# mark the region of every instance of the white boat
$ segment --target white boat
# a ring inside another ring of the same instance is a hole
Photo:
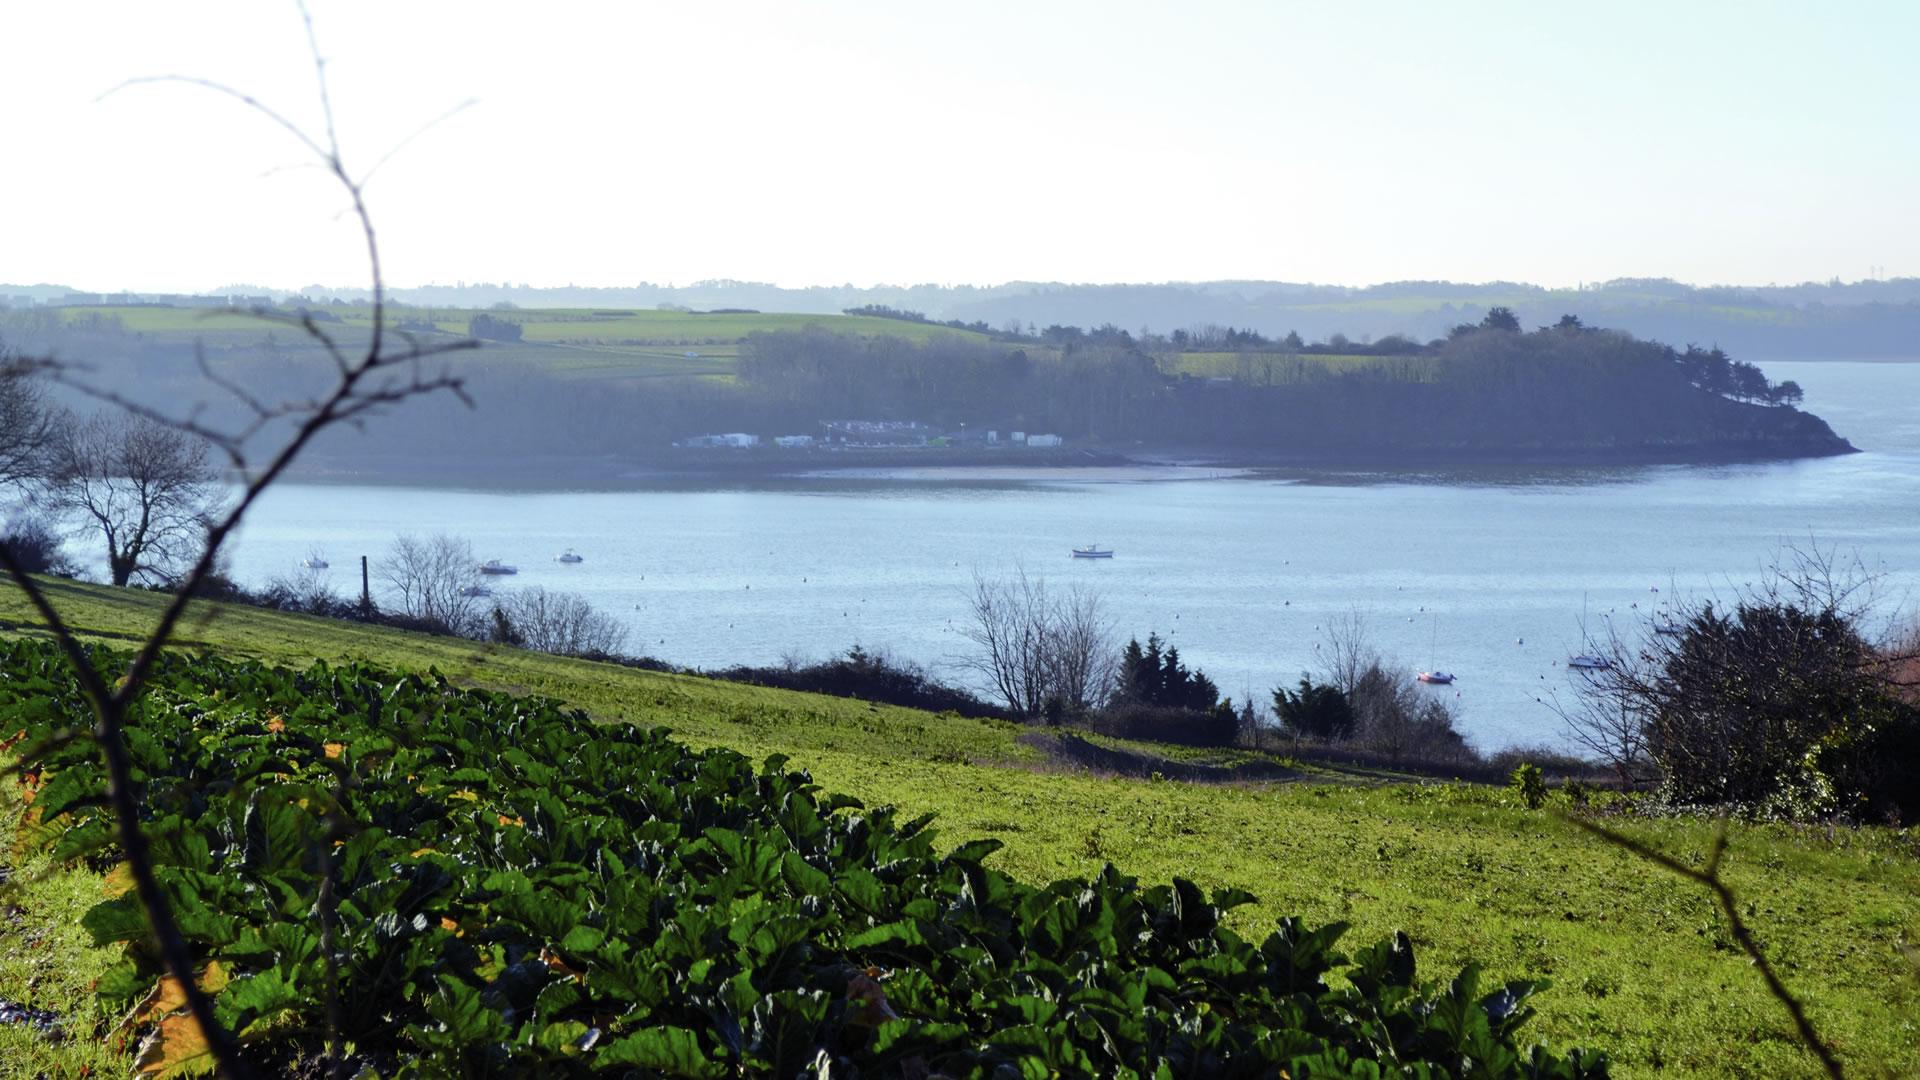
[[[308,569],[327,569],[330,565],[327,560],[317,555],[311,555],[301,562],[301,566]]]
[[[517,568],[503,563],[496,559],[492,559],[480,564],[477,568],[478,572],[485,575],[511,575],[519,573]]]
[[[1669,621],[1655,624],[1653,628],[1656,634],[1671,636],[1680,636],[1684,634],[1684,627],[1677,623]]]
[[[1611,661],[1605,658],[1588,654],[1582,654],[1571,657],[1567,662],[1568,667],[1591,670],[1601,670],[1610,669],[1613,665]]]
[[[1423,683],[1439,685],[1451,685],[1455,680],[1455,676],[1438,668],[1437,663],[1433,669],[1421,671],[1416,674],[1416,680]],[[1437,612],[1433,615],[1430,639],[1430,651],[1437,655]]]
[[[1071,556],[1075,558],[1096,559],[1109,559],[1113,557],[1113,550],[1109,548],[1102,548],[1095,544],[1090,544],[1084,547],[1076,547],[1071,550]]]
[[[464,597],[476,598],[481,597],[487,597],[492,595],[492,591],[484,585],[475,584],[465,587],[460,590],[460,595]]]
[[[578,554],[574,549],[569,548],[564,552],[556,557],[555,561],[560,563],[573,564],[580,563],[584,561],[583,557]]]

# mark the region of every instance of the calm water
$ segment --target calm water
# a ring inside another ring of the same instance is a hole
[[[1559,723],[1538,699],[1567,684],[1563,660],[1580,646],[1583,602],[1589,631],[1640,617],[1671,596],[1750,581],[1784,542],[1837,544],[1886,572],[1896,593],[1920,585],[1920,376],[1920,364],[1769,364],[1769,376],[1799,381],[1813,409],[1867,452],[1840,459],[1744,466],[1468,471],[1211,478],[1205,473],[1092,475],[1033,480],[858,478],[796,480],[715,490],[516,494],[355,486],[284,486],[263,500],[235,550],[234,572],[251,585],[290,572],[309,550],[326,554],[337,591],[357,594],[357,556],[380,556],[397,532],[448,532],[470,540],[478,558],[498,558],[522,569],[502,587],[536,584],[579,592],[631,624],[630,650],[697,667],[823,657],[859,643],[950,673],[971,574],[1014,570],[1099,588],[1122,635],[1158,630],[1238,700],[1250,688],[1258,699],[1312,667],[1328,621],[1358,610],[1376,644],[1410,671],[1437,663],[1460,677],[1445,693],[1478,746],[1559,741]],[[1113,561],[1070,560],[1068,548],[1092,540],[1117,550]],[[552,556],[572,546],[586,562],[559,566]]]

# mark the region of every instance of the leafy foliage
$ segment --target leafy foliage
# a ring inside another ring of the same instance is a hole
[[[1354,732],[1355,720],[1351,705],[1339,688],[1329,683],[1314,684],[1309,676],[1302,674],[1297,692],[1278,687],[1273,690],[1274,711],[1283,729],[1293,737],[1332,740],[1346,739]]]
[[[312,1054],[326,1035],[330,984],[341,1034],[363,1067],[384,1075],[796,1075],[1190,1075],[1603,1077],[1604,1057],[1515,1046],[1536,983],[1484,987],[1473,965],[1442,987],[1421,987],[1405,934],[1345,957],[1334,950],[1344,925],[1310,928],[1290,918],[1258,944],[1225,927],[1225,912],[1253,898],[1232,889],[1207,895],[1187,881],[1149,887],[1109,867],[1093,878],[1030,887],[982,864],[998,843],[979,840],[940,855],[928,823],[824,793],[777,755],[758,768],[729,750],[691,752],[659,731],[600,726],[545,701],[454,688],[437,675],[398,675],[359,665],[291,671],[213,659],[166,659],[127,732],[160,879],[208,972],[219,971],[217,1011],[262,1062]],[[33,758],[32,835],[65,857],[115,862],[99,797],[102,772],[84,743],[68,743]],[[60,658],[42,643],[0,645],[0,713],[28,747],[86,721]],[[114,1005],[165,996],[137,903],[129,893],[100,902],[83,921],[99,942],[126,942],[127,959],[99,988]]]

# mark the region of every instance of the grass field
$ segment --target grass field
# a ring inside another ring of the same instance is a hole
[[[1262,901],[1235,914],[1246,929],[1264,930],[1281,913],[1352,921],[1355,945],[1404,928],[1416,943],[1424,978],[1443,978],[1471,957],[1499,978],[1544,977],[1554,982],[1529,1030],[1535,1039],[1608,1048],[1624,1076],[1810,1076],[1817,1070],[1703,892],[1547,813],[1525,811],[1501,788],[1434,783],[1299,782],[1228,787],[1117,779],[1056,770],[1017,740],[1018,726],[646,672],[276,613],[206,606],[182,629],[182,646],[283,662],[365,659],[400,668],[435,668],[458,682],[562,697],[605,720],[668,726],[691,745],[727,745],[753,756],[785,752],[831,789],[938,815],[946,843],[987,835],[1006,842],[995,862],[1028,881],[1093,872],[1106,860],[1152,881],[1183,875],[1205,886],[1245,887]],[[1735,826],[1729,870],[1751,924],[1856,1076],[1920,1076],[1920,984],[1899,949],[1920,940],[1920,837],[1912,830]],[[85,1008],[86,982],[104,963],[72,923],[100,888],[84,871],[38,868],[25,861],[12,903],[24,914],[0,923],[0,997],[49,1008]],[[54,598],[89,635],[124,645],[156,615],[157,595],[58,582]],[[67,1074],[102,1054],[89,1044],[52,1050],[0,1028],[0,1075]],[[1708,821],[1665,819],[1622,823],[1627,831],[1685,859],[1703,858],[1714,828]],[[13,589],[0,589],[0,633],[38,633],[38,621]]]
[[[795,314],[698,314],[670,311],[540,309],[488,313],[523,325],[522,342],[489,342],[462,362],[557,374],[568,378],[624,380],[664,377],[708,377],[732,375],[744,338],[753,333],[818,327],[835,333],[897,337],[920,342],[946,336],[985,341],[984,335],[949,328],[866,316]],[[300,328],[242,311],[166,307],[102,306],[60,308],[61,317],[70,323],[97,316],[117,320],[126,331],[153,340],[196,341],[215,346],[246,347],[261,343],[271,333],[283,348],[307,350]],[[321,327],[348,343],[363,343],[371,321],[366,308],[342,305],[322,309],[341,320]],[[472,310],[406,308],[395,311],[394,318],[428,321],[448,336],[465,335]]]

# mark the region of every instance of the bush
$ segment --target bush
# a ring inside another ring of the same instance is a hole
[[[63,552],[61,540],[48,521],[38,516],[27,515],[10,519],[0,531],[0,545],[5,545],[26,572],[67,577],[77,576],[79,570]]]
[[[1331,684],[1314,684],[1308,675],[1302,674],[1297,692],[1278,687],[1272,691],[1275,714],[1283,731],[1294,739],[1340,740],[1351,737],[1354,727],[1354,714],[1345,694]]]
[[[1175,707],[1122,703],[1109,706],[1091,715],[1088,722],[1094,731],[1114,737],[1206,747],[1232,746],[1238,742],[1240,719],[1230,705],[1203,711]]]
[[[1605,650],[1612,666],[1583,674],[1583,710],[1569,718],[1576,736],[1588,746],[1612,754],[1643,753],[1657,765],[1664,800],[1679,807],[1730,807],[1760,816],[1805,821],[1838,816],[1858,820],[1912,820],[1920,808],[1920,705],[1903,695],[1900,673],[1907,655],[1899,644],[1875,644],[1861,630],[1871,602],[1872,577],[1817,552],[1793,552],[1789,562],[1723,608],[1712,601],[1688,606],[1672,617],[1679,633],[1652,634],[1631,647],[1615,638]]]
[[[939,683],[920,666],[897,660],[883,652],[869,652],[856,644],[844,656],[809,665],[790,664],[782,667],[736,667],[700,673],[711,678],[878,702],[934,712],[951,712],[968,718],[1006,718],[1006,712],[966,691]]]
[[[1547,795],[1547,789],[1542,772],[1538,766],[1530,763],[1523,763],[1514,769],[1511,775],[1509,785],[1528,810],[1538,810],[1544,805]]]

